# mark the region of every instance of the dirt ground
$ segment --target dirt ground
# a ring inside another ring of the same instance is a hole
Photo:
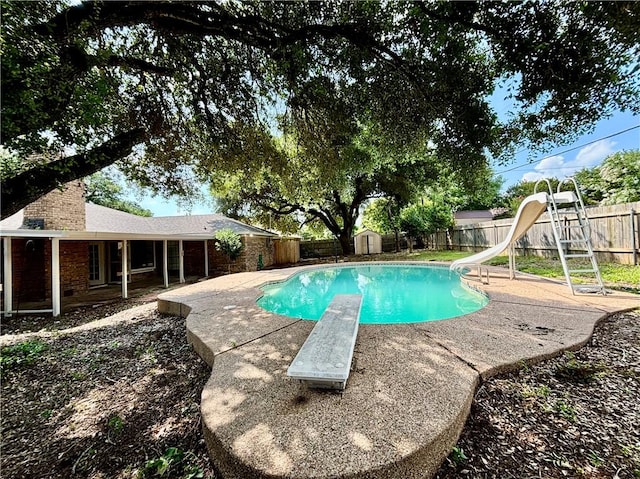
[[[19,343],[2,347],[2,453],[0,459],[2,478],[49,478],[214,477],[201,432],[199,408],[200,393],[209,375],[209,368],[187,345],[184,320],[155,313],[155,302],[122,313],[98,327],[77,331],[66,329],[52,335],[42,332],[21,337]],[[123,305],[112,305],[105,311],[87,310],[66,315],[48,327],[90,325],[103,321],[100,317],[113,315]],[[32,330],[36,320],[31,318],[24,323]],[[3,334],[0,338],[4,345],[9,337]],[[86,322],[91,315],[95,321]]]
[[[508,375],[492,378],[481,385],[476,394],[471,413],[456,447],[442,466],[436,477],[440,479],[460,477],[481,478],[608,478],[619,479],[640,477],[640,311],[611,316],[598,325],[590,343],[580,350],[536,365],[523,364],[520,370]]]
[[[89,308],[65,314],[59,318],[13,318],[2,325],[1,477],[14,478],[142,478],[146,477],[215,478],[200,431],[199,396],[209,374],[208,366],[195,355],[186,341],[184,319],[157,314],[154,303],[140,304],[123,302],[98,308]],[[640,478],[640,312],[614,315],[600,324],[590,344],[581,350],[538,365],[523,365],[518,372],[486,381],[480,386],[462,437],[437,474],[438,478],[468,477],[473,478]]]

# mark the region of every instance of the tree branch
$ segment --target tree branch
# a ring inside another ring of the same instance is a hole
[[[61,185],[70,181],[90,175],[108,166],[130,154],[134,146],[142,141],[145,137],[145,132],[141,127],[115,136],[101,145],[87,152],[66,157],[34,167],[16,176],[3,181],[0,199],[2,204],[1,217],[3,219],[16,213],[29,204]]]
[[[165,76],[172,75],[176,70],[169,68],[153,64],[144,60],[132,57],[126,57],[115,55],[110,55],[106,61],[106,65],[126,68],[132,70],[140,71]],[[89,62],[94,65],[98,65],[101,64],[97,57],[93,56],[89,56]]]
[[[323,25],[313,24],[291,32],[279,41],[283,45],[288,45],[305,40],[312,36],[317,35],[326,39],[337,38],[341,37],[353,44],[370,52],[377,58],[402,71],[404,75],[411,79],[415,79],[413,73],[405,67],[405,63],[401,57],[389,48],[377,41],[371,36],[352,25],[347,24]]]
[[[348,24],[335,24],[329,25],[315,24],[303,26],[294,30],[253,15],[242,16],[236,15],[212,3],[210,11],[204,11],[199,3],[116,2],[97,3],[93,1],[86,1],[81,4],[70,7],[49,21],[36,27],[39,34],[52,36],[62,43],[68,43],[70,38],[88,23],[94,34],[105,28],[123,27],[144,24],[154,28],[179,34],[202,36],[217,36],[235,41],[264,50],[275,58],[281,57],[284,49],[289,46],[316,36],[328,39],[343,38],[352,44],[370,52],[377,58],[400,70],[410,79],[414,79],[413,73],[407,68],[401,56],[354,25]]]
[[[422,1],[417,3],[418,6],[421,12],[434,19],[452,24],[458,24],[476,31],[481,31],[493,37],[500,37],[500,33],[495,29],[485,25],[477,23],[471,20],[467,20],[458,15],[456,18],[450,16],[439,14],[430,9],[430,5]]]
[[[362,176],[358,176],[355,180],[355,193],[353,198],[349,209],[351,216],[356,215],[360,206],[368,197],[366,193],[363,188],[364,179]]]
[[[86,1],[81,4],[69,7],[46,23],[36,26],[37,33],[53,36],[59,43],[66,43],[83,28],[89,28],[88,33],[93,34],[105,29],[138,25],[147,25],[153,28],[178,34],[187,34],[199,36],[213,35],[239,41],[248,45],[267,49],[275,47],[276,31],[281,28],[273,24],[267,25],[254,17],[237,17],[222,8],[211,8],[209,12],[200,8],[203,4],[190,2],[176,3],[141,2],[137,1],[121,2],[102,2]]]
[[[249,195],[249,199],[254,202],[259,206],[264,209],[269,211],[277,215],[282,216],[288,215],[298,211],[304,212],[305,210],[301,205],[289,203],[285,201],[282,201],[280,206],[277,207],[273,206],[268,202],[263,201],[262,196],[257,193]]]
[[[340,228],[333,217],[329,214],[323,209],[309,208],[306,212],[322,221],[329,231],[335,235],[338,236],[340,232]]]

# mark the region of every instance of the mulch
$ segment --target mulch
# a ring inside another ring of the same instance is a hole
[[[88,323],[133,306],[126,302],[68,313],[59,318],[22,318],[2,326],[4,344],[11,344],[11,335],[28,330],[36,332],[22,341],[2,348],[1,458],[2,477],[23,478],[116,478],[173,477],[177,478],[216,477],[202,437],[199,408],[200,394],[211,371],[186,342],[185,324],[182,319],[151,311],[128,321],[89,330],[65,333],[65,328]],[[436,478],[640,478],[640,312],[613,315],[599,324],[591,342],[579,351],[536,365],[525,365],[516,372],[485,381],[477,391],[470,416],[458,444],[437,473]],[[59,331],[53,336],[37,332],[43,329]]]

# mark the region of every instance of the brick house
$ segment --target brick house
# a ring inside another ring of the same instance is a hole
[[[231,272],[248,271],[272,265],[274,261],[274,241],[279,237],[268,231],[242,223],[218,214],[164,217],[142,217],[84,202],[84,186],[80,181],[66,184],[64,189],[51,192],[12,216],[0,222],[2,260],[2,313],[8,316],[15,312],[21,304],[38,305],[38,309],[20,309],[21,312],[50,312],[55,316],[60,314],[62,299],[84,294],[95,288],[121,284],[121,296],[127,299],[129,285],[136,282],[157,280],[158,284],[167,287],[170,282],[185,282],[185,278],[200,278],[209,276],[216,272],[226,272],[229,267],[227,259],[215,249],[213,237],[216,231],[228,227],[240,235],[244,246],[241,256],[230,265]]]

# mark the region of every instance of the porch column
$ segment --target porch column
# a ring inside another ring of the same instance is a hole
[[[168,288],[169,284],[168,265],[168,242],[167,240],[163,240],[163,274],[164,288]]]
[[[5,237],[3,240],[3,250],[4,258],[3,256],[4,270],[3,284],[4,306],[4,316],[9,318],[12,314],[12,262],[11,237]]]
[[[204,240],[204,263],[205,277],[208,277],[209,275],[208,253],[208,240]]]
[[[59,238],[51,238],[51,286],[52,308],[52,315],[55,317],[60,315],[61,309],[61,299],[60,276],[59,244]]]
[[[183,244],[183,240],[179,240],[179,280],[180,284],[185,282],[184,271],[184,255]]]
[[[127,240],[123,240],[122,243],[122,299],[128,299],[128,286],[127,282],[128,270],[128,263],[127,244]]]

